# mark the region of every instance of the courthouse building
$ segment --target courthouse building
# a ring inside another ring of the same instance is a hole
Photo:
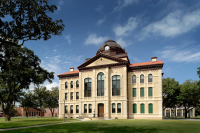
[[[65,117],[70,118],[83,118],[92,117],[95,113],[95,117],[101,117],[115,119],[162,119],[162,68],[164,64],[161,60],[157,60],[157,57],[152,57],[149,62],[135,63],[130,63],[128,56],[124,49],[116,42],[112,40],[108,40],[99,48],[95,56],[91,58],[86,59],[84,63],[77,67],[78,70],[76,70],[72,67],[69,72],[58,75],[59,79],[59,118],[63,118],[65,112]]]

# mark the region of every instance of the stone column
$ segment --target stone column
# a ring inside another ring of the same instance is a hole
[[[170,110],[170,118],[171,116],[171,108]]]
[[[166,116],[166,108],[165,111],[165,115],[163,116]]]
[[[106,97],[106,114],[105,118],[109,118],[110,116],[110,112],[109,114],[110,110],[109,112],[110,108],[108,107],[110,107],[109,94],[109,88],[108,90],[109,86],[109,69],[107,66],[106,71],[105,75],[104,73],[105,76],[104,77],[104,82],[105,80],[104,85],[105,85],[104,88],[104,94],[105,92],[104,96]]]
[[[81,113],[82,115],[82,105],[81,107],[82,103],[81,105],[82,97],[82,74],[83,73],[79,72],[79,118],[82,118]]]
[[[124,82],[124,88],[123,86],[124,92],[124,100],[125,98],[124,103],[124,117],[127,118],[128,117],[127,114],[127,67],[124,67],[124,76],[123,74]],[[121,107],[122,109],[122,106]]]
[[[177,116],[177,107],[176,109],[176,118]]]
[[[195,117],[195,108],[193,108],[193,117]]]

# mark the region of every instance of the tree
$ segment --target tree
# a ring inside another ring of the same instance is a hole
[[[33,100],[33,96],[32,93],[28,92],[24,94],[24,95],[20,100],[20,107],[24,107],[22,108],[26,111],[26,115],[28,119],[28,117],[29,108],[34,108],[35,106],[35,104]]]
[[[48,89],[47,94],[48,92],[47,99],[45,101],[45,106],[44,104],[45,108],[47,108],[45,107],[49,108],[49,109],[51,112],[53,118],[54,110],[55,108],[59,107],[59,101],[58,103],[59,97],[59,91],[58,87],[52,87],[50,92]]]
[[[42,107],[44,107],[46,99],[47,99],[48,93],[46,89],[46,87],[38,85],[35,87],[34,88],[34,100],[37,107],[40,107],[40,112],[42,118]]]
[[[34,52],[25,47],[20,46],[16,44],[11,46],[12,45],[4,44],[4,45],[0,45],[0,56],[3,57],[1,62],[0,60],[0,64],[1,68],[0,75],[0,98],[1,106],[3,111],[6,116],[5,121],[10,121],[11,115],[11,109],[13,105],[14,98],[16,93],[20,92],[20,90],[25,89],[29,89],[29,86],[31,83],[36,84],[41,84],[46,80],[47,80],[51,83],[54,78],[54,74],[53,72],[49,72],[41,67],[40,65],[41,61],[38,57],[38,56],[34,55]]]
[[[187,81],[183,83],[180,88],[180,95],[178,96],[178,100],[185,109],[185,118],[187,118],[187,113],[195,107],[199,105],[200,103],[200,81],[196,82],[198,81],[186,80]]]
[[[198,69],[197,74],[199,77],[200,79],[200,67],[196,68]]]
[[[61,35],[61,34],[64,29],[64,24],[62,24],[63,20],[58,20],[52,21],[52,18],[47,15],[46,13],[53,13],[58,8],[54,5],[48,5],[47,0],[1,0],[0,3],[0,17],[4,19],[6,15],[8,15],[13,19],[10,21],[2,21],[2,19],[0,19],[0,36],[3,38],[0,38],[0,42],[2,42],[12,44],[15,42],[21,41],[21,45],[23,45],[25,41],[32,40],[37,40],[42,38],[45,40],[51,39],[51,35]],[[8,39],[12,39],[9,42]]]
[[[167,79],[163,79],[162,83],[163,87],[163,109],[168,108],[175,108],[177,107],[179,103],[178,102],[177,97],[180,93],[180,88],[179,83],[177,80],[176,82],[174,78],[165,78]]]

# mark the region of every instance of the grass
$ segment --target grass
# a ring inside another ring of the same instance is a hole
[[[11,118],[11,121],[5,121],[5,118],[0,118],[0,129],[8,128],[19,127],[29,126],[38,125],[48,124],[55,123],[62,123],[63,121],[63,119],[59,119],[56,117],[50,117],[36,118],[31,117],[27,118]],[[78,120],[74,119],[66,119],[65,121],[67,122],[76,121]]]
[[[75,123],[69,123],[58,125],[54,125],[42,127],[29,128],[16,130],[4,131],[7,133],[15,132],[20,133],[27,133],[25,132],[32,133],[61,133],[70,133],[74,132],[79,133],[126,133],[135,133],[139,132],[152,133],[199,133],[200,131],[199,124],[200,126],[200,121],[193,121],[173,120],[130,120],[132,119],[125,120],[121,120],[117,119],[119,120],[114,120],[94,121],[87,121]]]

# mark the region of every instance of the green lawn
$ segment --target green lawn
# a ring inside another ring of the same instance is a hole
[[[56,117],[45,117],[41,118],[11,118],[11,121],[5,121],[5,118],[0,118],[0,129],[6,128],[19,127],[28,126],[37,125],[48,124],[55,123],[59,123],[63,122],[63,119],[59,119]],[[78,121],[75,119],[66,119],[66,122],[71,121]]]
[[[31,128],[15,130],[5,131],[8,133],[12,132],[23,133],[27,133],[25,132],[32,133],[70,133],[74,132],[79,133],[95,133],[93,132],[102,133],[118,133],[116,132],[129,133],[143,132],[150,133],[166,133],[164,132],[171,133],[200,133],[200,121],[195,121],[175,120],[133,120],[127,119],[129,120],[114,120],[94,121],[87,121],[75,123],[68,123],[59,125],[55,125],[42,127]]]

